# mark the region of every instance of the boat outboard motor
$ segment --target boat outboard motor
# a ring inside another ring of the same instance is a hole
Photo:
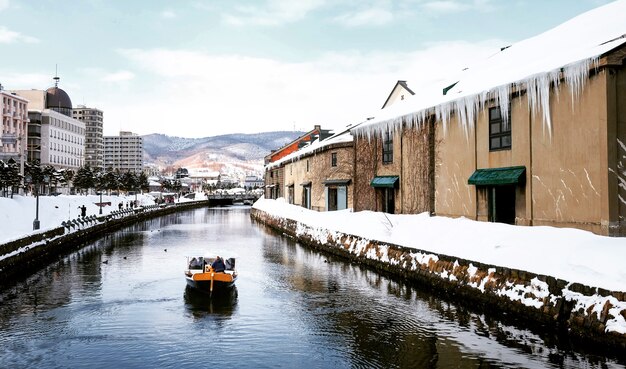
[[[234,270],[235,268],[235,258],[229,258],[225,260],[225,264],[226,270]]]

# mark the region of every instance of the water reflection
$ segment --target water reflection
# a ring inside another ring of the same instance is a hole
[[[238,295],[237,287],[215,290],[211,295],[186,286],[184,293],[185,308],[197,319],[202,319],[208,315],[212,315],[229,318],[237,311]]]
[[[581,350],[545,332],[525,327],[523,323],[503,321],[462,306],[455,305],[404,283],[334,257],[321,254],[251,222],[248,211],[239,209],[200,209],[151,220],[110,235],[51,265],[27,280],[0,293],[0,367],[140,368],[198,366],[198,358],[206,358],[207,352],[218,353],[222,361],[234,367],[371,368],[484,368],[497,367],[532,368],[619,368],[625,364],[619,353],[608,357]],[[186,287],[183,273],[189,256],[214,247],[238,253],[237,265],[239,276],[236,287],[219,296],[208,296]]]

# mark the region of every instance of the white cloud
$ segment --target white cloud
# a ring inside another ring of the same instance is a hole
[[[428,12],[439,13],[451,13],[462,12],[471,10],[486,11],[490,11],[494,9],[494,7],[491,0],[478,0],[468,1],[446,0],[437,0],[435,1],[428,1],[422,4],[421,7]]]
[[[157,132],[188,137],[196,137],[239,132],[249,133],[297,128],[308,129],[317,124],[332,128],[361,121],[377,112],[398,79],[405,79],[412,89],[422,91],[429,89],[439,91],[452,82],[454,73],[467,66],[466,60],[491,54],[503,42],[492,41],[479,44],[460,42],[430,45],[427,49],[407,53],[347,52],[329,54],[312,61],[298,63],[233,55],[214,55],[195,51],[159,49],[144,50],[136,49],[118,51],[142,72],[142,81],[153,80],[150,84],[137,84],[141,90],[121,91],[106,103],[107,120],[141,134]]]
[[[21,33],[9,30],[5,27],[0,26],[0,43],[16,43],[20,42],[29,43],[36,43],[40,41],[37,38],[21,34]]]
[[[121,71],[120,71],[108,74],[101,78],[102,81],[107,82],[123,82],[131,80],[136,76],[132,72],[124,70],[123,70]]]
[[[388,24],[394,20],[394,14],[389,9],[381,8],[370,8],[350,13],[344,14],[333,19],[338,23],[339,23],[349,27],[364,26],[378,26]]]
[[[9,0],[0,0],[0,11],[1,11],[8,8],[10,4]]]
[[[469,9],[469,5],[462,3],[458,1],[448,0],[444,0],[440,1],[431,1],[423,4],[422,7],[426,10],[434,12],[448,13],[453,12],[460,12]]]
[[[177,15],[174,11],[168,10],[163,10],[160,14],[161,18],[168,19],[172,19],[177,17]]]
[[[296,1],[288,0],[268,0],[261,6],[250,6],[240,5],[235,7],[234,12],[228,12],[222,13],[222,21],[227,24],[238,26],[250,25],[271,26],[277,26],[298,21],[302,19],[309,13],[321,7],[325,4],[326,0],[300,0]]]
[[[0,75],[2,75],[2,81],[3,87],[9,90],[26,89],[30,89],[34,88],[43,89],[49,87],[52,83],[51,75],[46,74],[28,73],[21,73],[9,72],[0,70]]]

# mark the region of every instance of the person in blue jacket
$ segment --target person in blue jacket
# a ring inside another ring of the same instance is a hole
[[[225,264],[223,260],[220,256],[217,256],[216,258],[211,265],[211,266],[215,272],[224,272],[225,268]]]

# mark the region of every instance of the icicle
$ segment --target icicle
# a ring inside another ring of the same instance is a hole
[[[511,83],[506,85],[500,86],[495,89],[495,96],[496,104],[500,107],[500,111],[503,122],[504,127],[508,129],[509,123],[510,125],[509,118],[510,101],[511,87]]]
[[[597,67],[599,59],[597,55],[596,57],[587,59],[567,65],[563,69],[563,78],[568,85],[570,90],[572,102],[572,109],[573,109],[576,99],[577,101],[589,74],[589,70],[593,67]]]

